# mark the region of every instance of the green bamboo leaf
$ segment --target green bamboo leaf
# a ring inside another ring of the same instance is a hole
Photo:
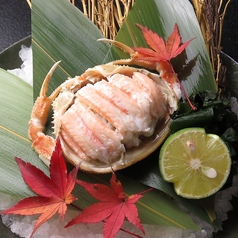
[[[46,74],[54,63],[60,60],[61,64],[55,72],[49,86],[49,92],[51,92],[69,77],[73,77],[76,75],[80,75],[87,69],[96,65],[102,64],[102,62],[109,49],[109,45],[98,42],[96,40],[103,37],[98,29],[88,18],[84,16],[82,12],[71,4],[64,0],[53,0],[49,1],[45,0],[32,0],[32,44],[34,55],[33,63],[34,67],[34,98],[37,97],[44,78]]]
[[[17,165],[13,157],[17,156],[23,158],[27,161],[30,162],[36,166],[42,166],[43,171],[47,173],[47,169],[37,157],[38,157],[31,147],[31,143],[27,135],[28,122],[30,117],[30,109],[32,106],[32,87],[15,76],[9,73],[4,70],[0,69],[0,142],[0,177],[1,175],[0,191],[2,191],[14,195],[22,197],[28,196],[33,194],[28,188],[22,179]]]

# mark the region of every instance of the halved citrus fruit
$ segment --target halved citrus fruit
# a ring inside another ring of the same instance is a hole
[[[208,197],[218,191],[223,186],[227,179],[230,171],[231,161],[228,148],[219,136],[212,134],[207,134],[203,128],[185,128],[169,136],[161,148],[159,158],[159,165],[161,173],[164,179],[165,180],[174,184],[174,188],[177,194],[183,197],[196,199]]]

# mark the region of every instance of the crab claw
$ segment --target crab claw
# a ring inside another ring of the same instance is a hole
[[[36,100],[34,104],[32,112],[30,121],[29,122],[29,128],[28,133],[29,137],[32,141],[32,146],[38,153],[42,155],[43,162],[44,161],[47,165],[49,162],[49,158],[50,158],[55,146],[55,141],[52,137],[48,136],[43,133],[44,129],[48,116],[52,102],[54,99],[58,94],[61,88],[59,87],[48,97],[47,98],[46,94],[48,90],[48,85],[51,77],[54,71],[60,62],[60,61],[55,63],[46,76],[43,83],[41,88],[39,97]],[[43,158],[47,158],[46,160]]]

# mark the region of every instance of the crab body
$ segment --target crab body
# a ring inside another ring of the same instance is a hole
[[[127,66],[121,66],[111,63],[90,68],[83,74],[67,80],[54,91],[50,97],[45,96],[48,82],[57,64],[49,72],[43,85],[40,97],[37,99],[32,112],[32,117],[30,121],[29,135],[33,142],[33,146],[43,160],[48,164],[55,145],[55,139],[60,137],[61,144],[65,155],[68,160],[75,165],[81,163],[80,168],[87,171],[103,173],[124,168],[144,158],[159,146],[168,132],[169,115],[177,108],[177,104],[178,98],[170,84],[160,76],[152,73],[144,69],[140,69]],[[51,105],[53,109],[54,114],[53,125],[55,138],[51,137],[44,134],[43,130]]]
[[[59,138],[65,156],[74,165],[80,164],[80,169],[90,172],[105,173],[125,168],[145,158],[159,147],[169,133],[170,115],[176,110],[183,88],[174,71],[169,59],[176,56],[188,45],[191,40],[179,46],[179,37],[177,25],[166,43],[166,48],[161,51],[151,40],[151,31],[139,25],[150,46],[159,52],[139,48],[131,48],[119,42],[106,39],[102,40],[113,44],[130,54],[131,58],[119,60],[106,64],[93,67],[87,70],[81,75],[67,80],[57,88],[50,96],[46,96],[49,81],[58,63],[54,65],[46,76],[39,95],[34,105],[29,125],[29,136],[32,141],[32,145],[43,161],[48,165],[56,143],[56,139]],[[53,121],[54,137],[49,136],[44,133],[44,129],[51,106],[54,114]],[[175,46],[171,48],[174,37],[178,38]],[[152,34],[156,42],[162,42],[160,38]],[[168,49],[176,51],[169,54],[165,54]],[[135,68],[128,65],[136,65],[143,68]],[[158,72],[152,73],[144,68]]]

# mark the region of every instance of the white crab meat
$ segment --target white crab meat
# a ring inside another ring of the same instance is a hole
[[[68,107],[58,120],[58,131],[63,146],[68,152],[73,160],[79,158],[84,161],[96,160],[105,164],[110,164],[120,159],[125,151],[129,148],[141,145],[141,138],[150,137],[154,132],[157,122],[169,113],[170,107],[158,84],[146,75],[140,72],[134,72],[132,77],[117,73],[93,84],[89,83],[75,92],[70,100],[66,100]],[[69,93],[67,90],[62,92],[55,100],[54,105],[58,105],[64,96],[68,98]],[[56,106],[55,107],[55,116],[59,117]]]

